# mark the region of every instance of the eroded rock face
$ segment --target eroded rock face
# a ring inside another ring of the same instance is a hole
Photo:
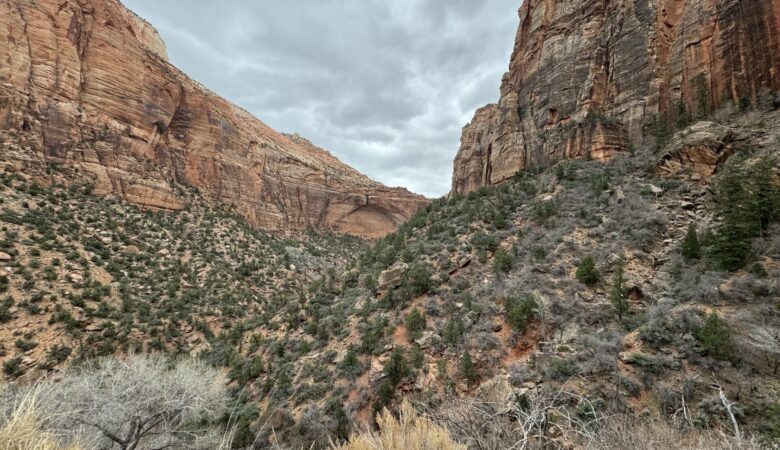
[[[674,122],[682,110],[691,115],[702,115],[727,101],[738,103],[748,98],[754,105],[770,92],[780,89],[780,0],[526,0],[520,8],[520,24],[508,72],[502,81],[500,102],[478,110],[471,123],[464,128],[461,147],[455,160],[452,193],[462,193],[505,180],[519,170],[546,165],[564,158],[587,158],[605,160],[652,136],[653,122],[660,118]]]
[[[153,27],[123,7],[117,0],[0,0],[0,128],[19,132],[40,160],[64,162],[94,175],[97,194],[116,194],[135,204],[158,209],[178,209],[184,207],[185,199],[175,186],[188,186],[234,207],[255,226],[272,231],[301,230],[310,227],[376,237],[391,231],[427,202],[423,197],[376,183],[300,137],[282,135],[239,108],[205,89],[169,64],[163,42]]]
[[[732,144],[734,137],[733,131],[728,127],[711,122],[702,121],[676,134],[672,140],[665,148],[664,155],[658,165],[658,169],[661,174],[668,175],[675,174],[689,170],[696,179],[707,180],[715,174],[722,163],[735,152]]]

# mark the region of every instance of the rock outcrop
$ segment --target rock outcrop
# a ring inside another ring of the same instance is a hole
[[[55,161],[73,166],[94,176],[97,194],[115,194],[132,203],[155,209],[180,209],[187,203],[180,187],[189,187],[233,207],[253,225],[269,231],[295,231],[311,227],[374,237],[390,232],[428,201],[403,189],[386,187],[366,177],[300,137],[279,134],[243,110],[205,89],[168,63],[165,45],[155,29],[123,6],[118,0],[0,0],[0,130],[11,131],[34,152],[28,163]]]
[[[673,123],[683,115],[703,116],[727,102],[756,104],[773,91],[780,89],[780,0],[525,0],[520,9],[520,24],[508,72],[503,78],[499,103],[480,109],[464,130],[460,151],[455,159],[452,193],[462,193],[505,180],[517,171],[548,164],[566,158],[589,158],[604,160],[652,137],[658,121]]]
[[[705,180],[715,175],[719,167],[735,150],[732,145],[734,134],[731,128],[707,121],[695,124],[689,128],[676,134],[672,140],[665,148],[664,154],[658,165],[659,173],[669,175],[687,171],[691,171],[693,177]]]

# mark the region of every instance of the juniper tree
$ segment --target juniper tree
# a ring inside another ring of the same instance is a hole
[[[594,260],[591,256],[587,256],[579,263],[576,274],[576,278],[581,282],[586,285],[591,286],[595,284],[599,281],[600,276],[595,264]]]
[[[624,262],[621,260],[617,265],[608,294],[608,298],[613,307],[614,312],[620,322],[622,323],[625,317],[630,311],[631,307],[629,302],[628,291],[625,285],[625,277]]]
[[[731,332],[726,322],[721,319],[714,311],[708,317],[702,327],[698,328],[695,332],[695,336],[701,343],[708,355],[718,359],[726,359],[731,356],[732,348],[732,343]]]
[[[504,273],[508,273],[512,269],[513,261],[512,255],[503,248],[499,248],[496,252],[494,260],[493,268],[496,274]]]
[[[478,375],[474,365],[473,360],[469,352],[467,350],[462,356],[459,363],[459,367],[461,375],[468,384],[472,384],[477,381]]]
[[[701,249],[695,224],[691,223],[682,244],[682,256],[686,261],[690,261],[698,259],[701,257]]]
[[[405,318],[405,325],[408,334],[408,338],[410,342],[415,340],[419,338],[421,333],[425,329],[426,323],[425,318],[418,308],[414,308]]]

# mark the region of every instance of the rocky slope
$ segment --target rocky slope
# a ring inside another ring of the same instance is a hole
[[[780,89],[780,3],[776,0],[654,0],[638,1],[612,0],[568,0],[564,1],[526,0],[520,9],[520,24],[509,69],[502,82],[500,101],[479,110],[471,123],[464,128],[461,148],[455,160],[452,192],[462,193],[506,180],[518,171],[568,158],[608,159],[616,153],[626,151],[656,135],[657,131],[708,114],[728,102],[745,106],[775,101],[773,92]]]
[[[95,177],[97,194],[115,194],[134,204],[156,209],[175,210],[185,207],[186,199],[176,189],[177,184],[195,188],[203,194],[235,207],[252,225],[267,230],[301,230],[311,227],[374,237],[389,233],[427,201],[405,190],[388,188],[371,180],[305,140],[278,133],[243,110],[212,93],[169,64],[165,46],[155,29],[115,0],[91,0],[43,1],[1,0],[0,11],[0,129],[15,131],[4,147],[21,166],[39,164],[42,160],[68,163]]]

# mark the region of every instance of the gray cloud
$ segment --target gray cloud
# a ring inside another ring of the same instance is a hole
[[[156,26],[165,40],[173,63],[214,91],[245,108],[280,132],[297,132],[369,176],[390,186],[402,186],[434,198],[449,191],[452,161],[458,148],[461,127],[470,120],[475,108],[497,100],[500,79],[507,66],[517,25],[520,0],[314,0],[272,1],[234,0],[230,1],[192,0],[181,2],[155,0],[123,0],[127,6]]]

